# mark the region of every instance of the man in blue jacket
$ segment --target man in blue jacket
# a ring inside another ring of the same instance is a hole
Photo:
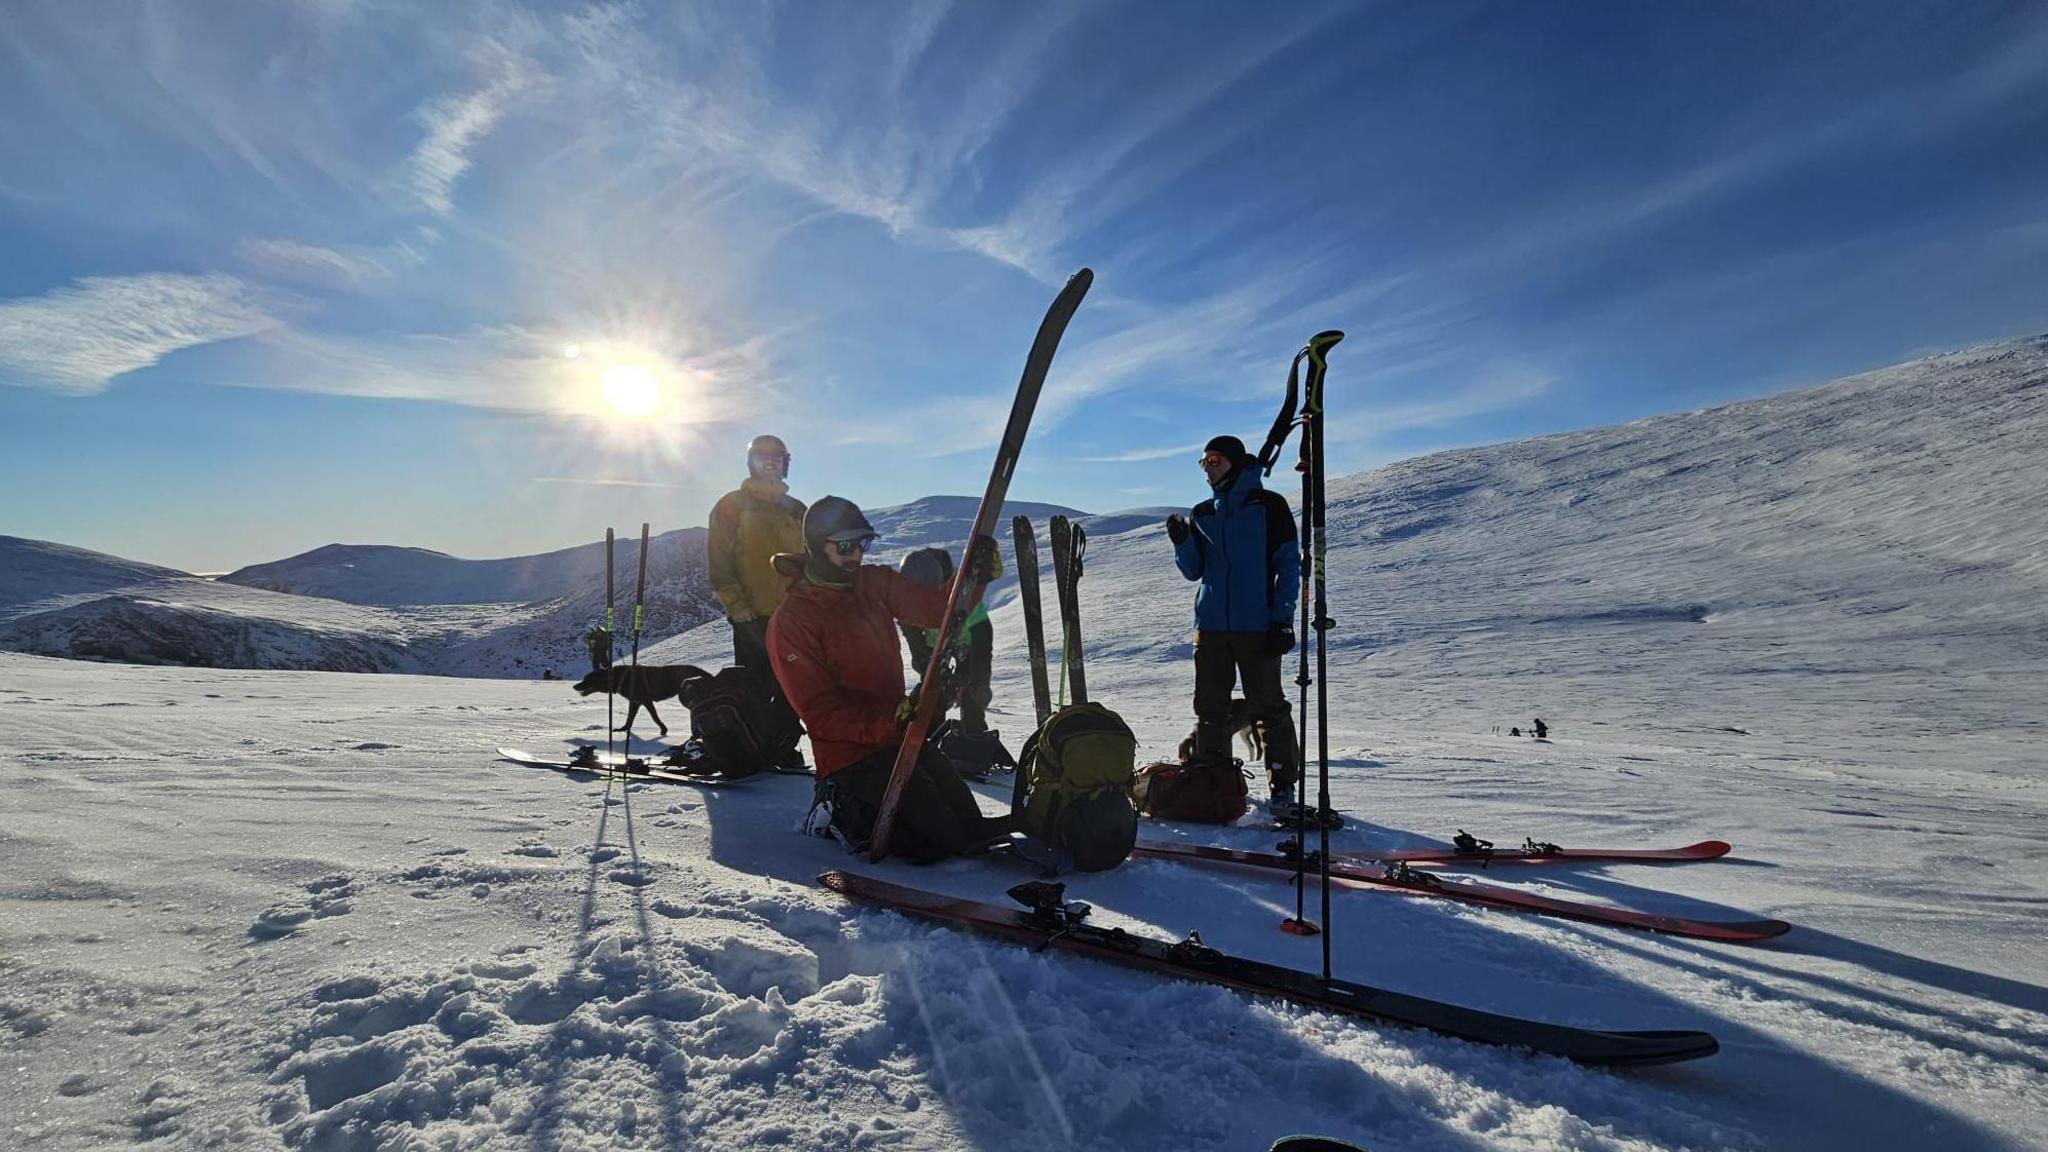
[[[1296,525],[1285,498],[1262,487],[1259,465],[1236,436],[1217,436],[1206,445],[1200,463],[1215,495],[1192,509],[1190,516],[1170,515],[1166,525],[1178,568],[1187,579],[1197,581],[1195,665],[1196,756],[1229,759],[1233,732],[1230,713],[1234,685],[1240,683],[1252,717],[1264,722],[1268,772],[1276,816],[1292,807],[1299,768],[1291,711],[1281,685],[1281,657],[1295,646],[1293,619],[1299,595],[1300,559]]]

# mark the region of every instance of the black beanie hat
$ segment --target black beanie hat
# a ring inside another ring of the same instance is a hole
[[[1204,447],[1204,454],[1214,452],[1222,455],[1234,463],[1242,463],[1250,456],[1243,443],[1238,437],[1227,435],[1220,435],[1211,439]]]

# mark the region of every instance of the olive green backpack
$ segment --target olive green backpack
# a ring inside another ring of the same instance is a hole
[[[1013,805],[1018,829],[1048,844],[1082,871],[1099,871],[1114,867],[1129,857],[1136,841],[1137,815],[1133,793],[1137,741],[1131,729],[1116,713],[1097,703],[1075,703],[1053,714],[1025,745],[1016,772]]]

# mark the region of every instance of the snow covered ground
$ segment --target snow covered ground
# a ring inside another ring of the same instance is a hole
[[[1598,1027],[1711,1029],[1724,1050],[1695,1064],[1620,1074],[1329,1016],[933,928],[836,901],[810,881],[848,858],[798,831],[809,782],[769,776],[724,789],[593,783],[491,760],[499,743],[547,751],[603,737],[603,706],[545,682],[130,666],[0,653],[0,1048],[12,1077],[0,1114],[6,1147],[579,1148],[1258,1149],[1282,1132],[1319,1131],[1382,1149],[2023,1149],[2048,1145],[2048,821],[2043,810],[2041,688],[2048,663],[2048,341],[1980,349],[1728,408],[1415,460],[1332,484],[1331,787],[1360,823],[1335,837],[1344,851],[1440,842],[1459,827],[1500,840],[1655,847],[1720,836],[1737,850],[1710,864],[1557,866],[1489,877],[1556,895],[1671,913],[1784,917],[1796,929],[1763,947],[1707,944],[1369,891],[1332,896],[1337,974],[1486,1009]],[[1156,523],[1095,539],[1083,593],[1091,687],[1164,755],[1187,729],[1189,601]],[[1277,931],[1293,894],[1271,876],[1137,860],[1071,885],[1107,921],[1311,969],[1321,946]],[[995,899],[1021,872],[967,861],[874,870],[905,883]],[[1029,725],[1014,606],[997,610],[999,724],[1013,735]],[[727,637],[715,623],[657,646],[651,659],[722,663]],[[1149,832],[1262,847],[1259,829],[1155,828]],[[1502,734],[1539,714],[1554,727],[1548,744]]]

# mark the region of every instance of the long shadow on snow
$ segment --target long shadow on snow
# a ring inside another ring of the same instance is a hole
[[[1910,1096],[1844,1069],[1822,1049],[1818,1054],[1796,1050],[1748,1028],[1717,1032],[1723,1043],[1722,1061],[1733,1057],[1745,1083],[1731,1092],[1729,1100],[1770,1102],[1782,1115],[1804,1119],[1811,1127],[1803,1133],[1772,1131],[1773,1146],[1853,1150],[1894,1147],[1908,1131],[1915,1147],[1983,1149],[1987,1152],[2027,1152],[2032,1146],[2001,1137],[1968,1118],[1942,1109],[1931,1100]],[[1755,952],[1726,948],[1701,948],[1696,958],[1680,958],[1658,945],[1690,943],[1662,938],[1638,942],[1608,941],[1609,946],[1628,955],[1683,970],[1713,985],[1736,985],[1729,997],[1738,1009],[1750,1011],[1792,998],[1806,1010],[1861,1028],[1898,1033],[1935,1048],[1963,1051],[1972,1059],[2015,1062],[2040,1070],[2045,1062],[2035,1056],[1992,1052],[1983,1046],[1886,1018],[1855,1005],[1855,999],[1899,1004],[1905,1010],[1955,1020],[1949,1012],[1901,1002],[1856,985],[1772,967]],[[1771,986],[1761,977],[1732,976],[1714,960],[1841,992],[1845,1000],[1831,1000]]]
[[[539,1078],[544,1085],[529,1114],[527,1133],[530,1147],[560,1149],[582,1143],[564,1139],[561,1129],[564,1113],[563,1091],[574,1086],[567,1059],[584,1041],[574,1034],[573,1013],[550,1025],[539,1057],[544,1069]],[[591,933],[601,922],[597,912],[599,885],[607,864],[617,858],[605,852],[614,795],[624,815],[626,850],[633,873],[646,874],[635,843],[630,795],[633,785],[606,779],[572,949],[571,977],[588,965]],[[686,1085],[672,1082],[672,1076],[658,1066],[651,1071],[659,1080],[665,1104],[661,1114],[662,1148],[681,1148],[691,1145],[681,1102]],[[640,942],[641,960],[657,998],[664,992],[646,913],[644,886],[631,884]],[[665,1051],[680,1050],[667,1021],[657,1017],[656,1030]]]
[[[529,1145],[537,1149],[546,1147],[561,1148],[564,1142],[559,1132],[562,1106],[560,1096],[570,1084],[566,1059],[575,1041],[565,1034],[566,1017],[550,1025],[539,1058],[544,1070],[540,1078],[544,1086],[528,1114],[527,1131]],[[600,807],[572,949],[572,972],[581,965],[587,953],[590,935],[596,923],[597,892],[613,793],[616,783],[606,780]],[[554,1137],[551,1145],[542,1143],[551,1132]]]
[[[1043,963],[1060,990],[1052,1003],[1004,987],[994,957],[1016,955],[1020,946],[921,925],[906,938],[956,941],[986,961],[960,979],[933,983],[930,972],[958,958],[956,952],[888,972],[884,984],[895,1031],[926,1037],[919,1054],[931,1083],[981,1147],[1130,1147],[1156,1137],[1161,1147],[1239,1149],[1270,1139],[1278,1130],[1316,1127],[1385,1147],[1474,1148],[1432,1085],[1407,1086],[1324,1052],[1298,1035],[1300,1021],[1320,1015],[1281,1007],[1276,1014],[1242,1012],[1251,999],[1223,989],[1171,981],[1067,956],[1046,956]],[[1584,959],[1546,948],[1532,982],[1528,937],[1505,930],[1499,914],[1431,901],[1334,892],[1335,971],[1346,977],[1482,1008],[1594,1027],[1679,1027],[1713,1024],[1699,1010],[1628,982]],[[1531,1110],[1560,1103],[1607,1130],[1672,1145],[1696,1140],[1704,1120],[1693,1097],[1735,1073],[1725,1060],[1624,1075],[1638,1090],[1616,1093],[1614,1074],[1413,1031],[1365,1027],[1484,1090],[1524,1099]],[[1071,896],[1100,904],[1105,920],[1132,914],[1154,935],[1174,936],[1199,925],[1215,947],[1298,968],[1319,969],[1321,946],[1276,931],[1294,901],[1286,883],[1165,861],[1134,861],[1113,873],[1068,877]],[[726,868],[810,887],[818,870],[837,867],[1004,904],[1003,889],[1030,875],[1013,861],[964,859],[926,867],[848,857],[831,842],[796,833],[809,790],[765,776],[712,796],[769,786],[789,795],[788,836],[719,836],[714,815],[711,857]],[[1045,1102],[1076,1096],[1077,1085],[1060,1079],[1129,1068],[1158,1069],[1157,1084],[1204,1084],[1198,1097],[1142,1108],[1126,1097],[1119,1113],[1088,1129],[1054,1108],[1062,1132],[1043,1130]],[[1296,1096],[1227,1113],[1212,1131],[1173,1131],[1177,1107],[1199,1114],[1198,1101],[1272,1096],[1277,1087]],[[1059,1027],[1064,1006],[1087,1000],[1097,989],[1112,989],[1071,1027]],[[1162,1003],[1197,1007],[1185,1029],[1144,1009]],[[1217,1052],[1222,1065],[1207,1078],[1189,1076],[1190,1052]],[[973,1075],[988,1050],[1003,1051],[1007,1077]],[[843,920],[885,917],[894,932],[905,921],[876,910],[841,906]],[[1492,958],[1490,981],[1476,986],[1459,974]],[[1256,1053],[1257,1083],[1228,1084],[1253,1072],[1232,1050]],[[1386,949],[1385,940],[1433,939],[1439,947]],[[1774,1041],[1744,1032],[1742,1043],[1751,1050],[1778,1048]],[[1900,1097],[1883,1110],[1896,1117],[1920,1105]],[[1580,1003],[1560,1005],[1559,989],[1576,990]],[[1871,1088],[1849,1079],[1836,1095]],[[1207,1035],[1201,1029],[1227,1017],[1229,1026]],[[1810,1075],[1839,1075],[1820,1063]],[[1007,781],[984,791],[1007,795]]]
[[[1553,929],[1656,962],[1707,976],[1711,957],[1766,966],[1773,950],[1705,942],[1543,917],[1520,916],[1398,893],[1332,889],[1333,971],[1346,978],[1497,1011],[1592,1027],[1707,1027],[1724,1042],[1724,1055],[1707,1061],[1628,1074],[1646,1090],[1669,1089],[1684,1104],[1705,1096],[1731,1102],[1759,1095],[1783,1103],[1781,1114],[1763,1120],[1811,1116],[1816,1120],[1799,1147],[1846,1149],[1883,1146],[1901,1130],[1951,1132],[1951,1146],[2003,1147],[1990,1132],[1963,1118],[1849,1072],[1725,1016],[1702,1018],[1703,1010],[1620,978],[1604,967],[1551,948],[1532,958],[1530,933]],[[1209,877],[1198,914],[1203,921],[1255,925],[1259,920],[1214,899],[1230,891],[1275,923],[1295,908],[1292,886],[1272,873],[1204,868]],[[1614,1116],[1592,1115],[1613,1094],[1592,1092],[1593,1103],[1521,1091],[1522,1077],[1508,1075],[1486,1081],[1486,1087],[1538,1107],[1553,1102],[1625,1134],[1646,1124],[1634,1109]],[[1208,943],[1277,963],[1316,971],[1320,965],[1320,944],[1304,943],[1295,957],[1251,939],[1234,945],[1222,934],[1205,932]],[[1639,1134],[1658,1142],[1691,1145],[1702,1133],[1669,1129]],[[1181,862],[1148,859],[1125,866],[1192,869]],[[1800,1104],[1809,1089],[1832,1106],[1809,1111]],[[1218,841],[1221,828],[1190,829],[1189,839]],[[1318,916],[1319,894],[1311,888],[1306,902],[1311,918]],[[1751,1133],[1773,1142],[1788,1138],[1782,1131]],[[1261,829],[1237,829],[1238,836],[1265,835]]]

